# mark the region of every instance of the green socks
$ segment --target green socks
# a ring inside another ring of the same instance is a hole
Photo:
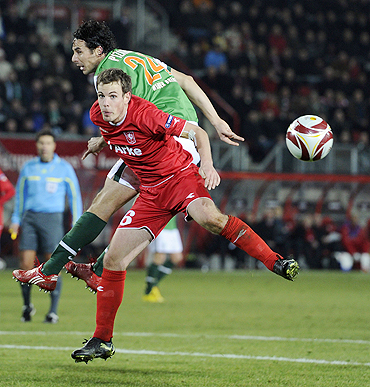
[[[102,276],[103,268],[103,259],[109,247],[108,245],[103,252],[100,255],[97,259],[97,260],[94,264],[92,268],[95,274],[100,277]]]
[[[43,266],[42,272],[46,275],[57,274],[59,273],[65,264],[75,257],[82,248],[93,241],[101,232],[107,223],[94,214],[86,211],[78,220],[73,227],[63,238],[54,251],[51,257]]]
[[[146,280],[146,287],[145,294],[149,294],[153,287],[158,285],[159,281],[161,281],[166,275],[171,274],[174,265],[171,260],[168,259],[163,265],[157,265],[153,263],[148,267],[147,275]]]
[[[158,268],[158,270],[157,283],[163,279],[163,277],[172,273],[172,269],[174,266],[174,265],[170,259],[167,259],[165,263],[163,265],[159,265]]]
[[[158,277],[158,265],[151,263],[147,270],[146,285],[146,287],[145,294],[149,294],[153,287],[157,285],[158,281],[157,279]]]

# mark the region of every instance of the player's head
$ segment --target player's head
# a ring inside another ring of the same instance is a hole
[[[99,22],[92,19],[81,24],[79,28],[74,32],[73,37],[72,49],[73,51],[72,62],[79,66],[83,73],[86,75],[95,71],[99,64],[109,52],[113,50],[116,46],[114,35],[105,22]]]
[[[38,132],[36,136],[36,146],[37,152],[42,162],[49,162],[53,159],[55,150],[56,148],[55,136],[53,132],[49,129],[45,129]]]
[[[97,84],[99,88],[99,84],[109,84],[115,82],[119,84],[121,86],[122,90],[122,94],[126,94],[128,92],[132,92],[132,86],[131,77],[126,73],[122,70],[117,68],[112,68],[105,70],[100,73],[97,78]]]
[[[130,102],[131,96],[132,85],[130,76],[120,69],[115,68],[111,68],[101,72],[97,78],[97,84],[98,100],[102,115],[104,120],[116,124],[123,120],[126,114],[129,102]]]
[[[105,22],[101,22],[94,20],[89,20],[82,23],[77,30],[73,34],[74,39],[83,40],[88,48],[92,50],[100,46],[103,50],[103,53],[106,54],[116,48],[116,43],[115,38],[112,32]]]

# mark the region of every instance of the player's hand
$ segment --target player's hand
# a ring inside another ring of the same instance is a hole
[[[214,126],[221,140],[230,145],[239,146],[239,143],[232,140],[243,141],[244,141],[244,138],[240,136],[233,132],[229,126],[224,120],[220,119],[220,121],[216,124]]]
[[[90,154],[97,156],[100,151],[107,145],[105,142],[103,137],[92,137],[88,142],[88,150],[83,154],[82,159],[83,160]]]
[[[19,225],[14,223],[12,223],[9,228],[9,232],[11,235],[11,239],[14,240],[17,238],[19,229]]]
[[[201,163],[199,170],[200,175],[204,178],[205,182],[205,187],[209,190],[215,189],[220,183],[221,179],[218,173],[214,167],[210,164],[203,164]]]

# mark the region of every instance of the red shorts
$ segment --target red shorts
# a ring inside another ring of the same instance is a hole
[[[207,198],[212,199],[208,191],[204,186],[204,179],[198,174],[198,167],[192,164],[187,169],[177,173],[171,178],[165,182],[155,187],[140,187],[140,194],[131,209],[125,215],[117,228],[140,229],[145,228],[151,233],[154,238],[159,234],[173,216],[180,212],[184,213],[188,218],[187,207],[191,202],[200,198]]]

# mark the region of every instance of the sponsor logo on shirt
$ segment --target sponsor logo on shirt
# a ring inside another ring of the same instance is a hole
[[[172,122],[174,117],[171,115],[170,114],[166,122],[165,127],[166,128],[170,128]]]
[[[132,148],[125,145],[119,146],[121,145],[110,144],[112,143],[108,142],[110,149],[114,151],[118,154],[123,154],[131,156],[141,156],[142,154],[142,150],[138,148]]]
[[[128,131],[130,132],[124,132],[124,134],[128,143],[130,144],[134,144],[136,143],[136,139],[133,131]]]

